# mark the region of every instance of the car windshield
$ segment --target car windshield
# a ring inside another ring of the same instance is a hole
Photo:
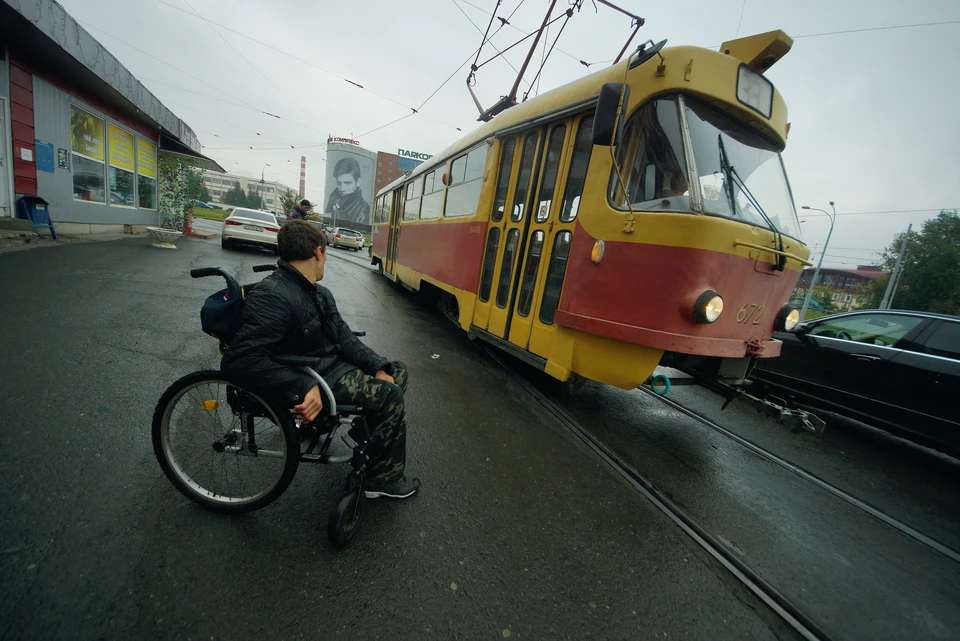
[[[238,209],[233,212],[232,216],[261,221],[266,223],[275,224],[276,220],[272,214],[252,210],[242,209]]]
[[[798,240],[802,239],[799,223],[779,151],[772,143],[728,116],[693,99],[685,98],[687,120],[706,213],[744,221],[757,226],[770,227],[751,200],[755,201],[779,231]],[[742,181],[742,186],[731,177],[734,172]],[[733,209],[731,209],[731,189],[733,197]],[[723,157],[725,151],[726,167]]]
[[[346,235],[351,235],[360,236],[360,233],[356,231],[348,229],[342,228],[337,232]]]
[[[812,335],[884,346],[893,346],[914,328],[922,322],[923,318],[891,314],[861,314],[859,315],[822,320],[815,323],[808,333]]]

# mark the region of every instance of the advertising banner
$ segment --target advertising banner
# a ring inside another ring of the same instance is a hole
[[[99,118],[76,107],[71,106],[71,127],[72,151],[81,156],[102,162],[104,158],[104,121]]]
[[[139,174],[143,176],[156,179],[157,174],[157,156],[156,147],[148,142],[138,138],[137,141],[137,169]]]
[[[108,125],[109,135],[110,159],[110,165],[122,169],[132,172],[134,171],[134,139],[133,135],[112,125]]]
[[[325,217],[331,217],[335,226],[348,226],[352,223],[359,223],[368,227],[372,225],[370,201],[376,174],[376,155],[358,148],[356,152],[343,149],[333,149],[328,147],[326,158],[326,189],[327,195],[323,212]]]

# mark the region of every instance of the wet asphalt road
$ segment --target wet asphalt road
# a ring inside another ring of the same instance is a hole
[[[332,249],[324,283],[334,291],[344,316],[375,350],[408,363],[409,469],[425,482],[421,495],[403,503],[370,503],[363,530],[351,546],[341,551],[326,542],[325,525],[346,474],[343,468],[302,465],[290,489],[275,503],[250,515],[231,517],[206,512],[179,495],[161,473],[153,455],[149,427],[154,405],[166,386],[189,371],[218,365],[216,342],[199,331],[199,305],[220,283],[187,277],[190,268],[220,265],[247,282],[260,279],[249,267],[273,260],[267,252],[221,250],[218,240],[181,239],[175,252],[151,248],[145,237],[0,253],[0,520],[0,638],[184,637],[189,638],[585,638],[792,638],[781,621],[551,418],[456,328],[371,271],[364,254]],[[557,400],[811,612],[838,638],[956,638],[959,565],[883,525],[644,394],[588,385],[580,395]],[[839,432],[816,438],[790,435],[764,418],[736,404],[717,420],[957,550],[957,479],[941,469]],[[684,388],[674,397],[704,413],[716,413],[720,403],[710,392]]]

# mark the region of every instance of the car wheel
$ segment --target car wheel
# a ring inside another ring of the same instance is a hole
[[[224,249],[230,249],[230,245],[226,238],[221,238],[221,247]]]

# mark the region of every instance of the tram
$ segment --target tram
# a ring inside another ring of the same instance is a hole
[[[659,365],[668,365],[713,381],[741,382],[758,359],[778,356],[781,347],[771,334],[797,324],[798,311],[786,303],[811,253],[804,243],[781,156],[790,126],[784,100],[763,73],[791,49],[792,39],[778,31],[725,42],[718,51],[648,42],[622,62],[510,108],[375,194],[371,260],[380,273],[408,288],[431,294],[464,331],[511,353],[562,381],[594,380],[629,390],[645,382]]]

